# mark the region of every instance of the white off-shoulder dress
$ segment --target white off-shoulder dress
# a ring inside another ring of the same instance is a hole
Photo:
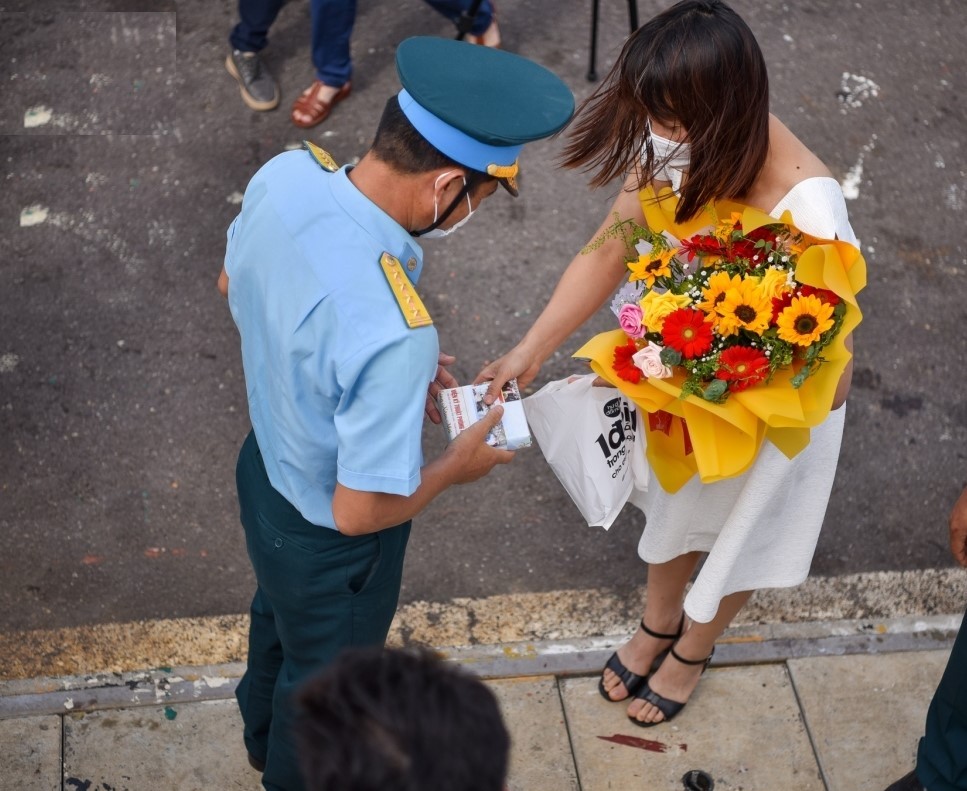
[[[709,553],[685,600],[685,610],[690,618],[701,623],[713,620],[722,598],[737,591],[796,586],[806,579],[813,558],[835,474],[843,431],[845,407],[840,407],[811,432],[809,445],[791,460],[767,440],[752,467],[741,476],[705,485],[695,477],[674,494],[667,493],[652,477],[646,492],[638,492],[632,501],[646,513],[646,525],[639,543],[639,556],[648,563],[664,563],[690,551]],[[839,239],[858,244],[847,215],[844,197],[836,179],[818,176],[798,183],[769,214],[777,218],[788,209],[797,227],[814,236]]]

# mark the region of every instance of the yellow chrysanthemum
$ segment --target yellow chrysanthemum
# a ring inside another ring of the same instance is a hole
[[[743,329],[759,334],[768,328],[772,314],[772,299],[760,288],[756,279],[750,277],[741,280],[737,286],[730,287],[716,307],[716,312],[719,317],[716,328],[719,334],[725,336],[736,334]]]
[[[630,271],[629,282],[644,281],[649,288],[653,287],[656,277],[667,276],[671,274],[671,262],[678,250],[672,248],[661,251],[653,250],[646,255],[640,256],[637,261],[627,264]]]
[[[817,341],[821,335],[833,326],[833,306],[813,295],[795,297],[787,308],[782,311],[777,320],[778,334],[779,338],[793,344],[806,347]]]
[[[724,298],[726,291],[733,287],[737,287],[741,280],[740,275],[730,276],[726,271],[717,271],[710,276],[706,288],[702,289],[702,300],[696,306],[714,319],[716,315],[716,307]]]
[[[677,295],[670,292],[660,293],[649,291],[640,303],[643,314],[642,323],[648,332],[660,332],[665,317],[676,310],[690,305],[692,301],[687,295]]]
[[[760,281],[759,287],[772,299],[778,299],[792,287],[788,285],[787,271],[780,269],[770,268],[766,269]]]

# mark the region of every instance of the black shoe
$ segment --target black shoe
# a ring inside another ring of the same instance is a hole
[[[646,681],[633,696],[638,699],[644,700],[659,709],[664,714],[664,719],[652,722],[640,720],[629,716],[629,720],[636,725],[642,727],[653,727],[672,720],[678,715],[688,702],[679,702],[662,696],[653,691]],[[714,654],[714,645],[711,653],[705,659],[693,660],[685,659],[676,652],[674,646],[669,651],[670,656],[682,664],[693,666],[702,665],[702,674],[706,670]]]
[[[625,667],[615,651],[609,658],[604,669],[610,669],[619,679],[625,687],[628,693],[625,697],[617,699],[612,698],[604,686],[603,670],[599,679],[598,690],[602,697],[609,702],[621,702],[629,699],[646,683],[648,675],[656,670],[668,654],[670,649],[665,649],[656,656],[646,674],[642,676],[637,674]],[[656,632],[645,625],[643,617],[640,622],[640,628],[647,634],[656,639],[669,640],[676,640],[682,636],[685,622],[685,612],[682,613],[677,632],[673,634],[665,634]]]
[[[255,770],[260,773],[264,773],[265,767],[265,763],[256,759],[251,753],[247,753],[247,757],[249,765]]]
[[[921,784],[914,770],[912,771],[898,780],[888,787],[885,791],[926,791],[925,787]]]
[[[238,82],[243,100],[251,109],[258,111],[268,111],[278,106],[280,99],[280,92],[276,82],[265,66],[257,53],[234,50],[227,56],[225,65],[228,71]]]

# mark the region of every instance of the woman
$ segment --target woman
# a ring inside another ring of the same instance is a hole
[[[594,238],[599,238],[618,216],[645,225],[643,208],[661,188],[671,187],[678,196],[675,224],[698,219],[704,205],[729,198],[779,217],[788,208],[798,228],[815,236],[855,242],[840,188],[826,167],[768,110],[768,80],[764,59],[749,27],[721,0],[683,0],[645,24],[629,38],[607,79],[581,108],[564,155],[564,166],[593,170],[592,186],[602,186],[627,173],[623,188]],[[830,416],[811,432],[810,445],[791,460],[766,442],[752,468],[742,475],[708,485],[694,478],[674,495],[652,482],[644,504],[648,520],[638,550],[648,565],[647,602],[638,632],[610,658],[600,680],[600,692],[611,701],[631,700],[626,711],[634,723],[647,727],[674,718],[692,694],[720,636],[756,588],[796,586],[805,579],[816,546],[836,468],[852,365],[841,377]],[[627,273],[623,241],[614,238],[572,259],[541,315],[515,348],[482,370],[477,381],[492,379],[491,392],[513,375],[526,385],[555,348],[606,302]],[[684,591],[704,554],[705,561],[687,597]]]

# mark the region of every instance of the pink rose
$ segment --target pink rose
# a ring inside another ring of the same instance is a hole
[[[633,338],[642,338],[645,332],[645,329],[642,323],[642,308],[636,303],[626,303],[620,309],[618,313],[618,321],[621,328],[626,334]]]
[[[647,346],[641,349],[632,356],[632,361],[644,374],[648,378],[664,379],[672,376],[672,370],[661,361],[660,356],[663,347],[662,347],[650,341]]]

